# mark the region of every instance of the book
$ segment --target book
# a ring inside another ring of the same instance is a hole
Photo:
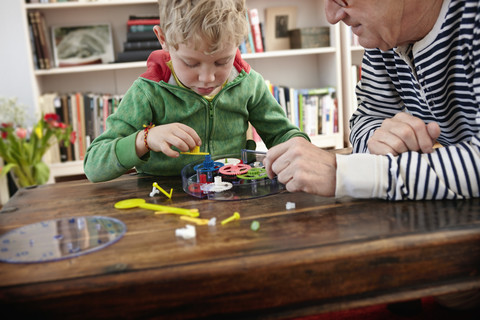
[[[159,19],[131,19],[127,21],[127,26],[140,25],[157,25],[160,23]]]
[[[48,30],[44,15],[40,12],[38,12],[39,25],[40,31],[40,37],[44,52],[44,58],[46,59],[47,69],[49,69],[53,67],[53,54],[51,40]]]
[[[247,53],[255,53],[255,47],[253,39],[253,36],[251,28],[249,28],[247,37],[246,42]],[[246,13],[246,17],[248,25],[250,26],[250,22],[248,10]]]
[[[133,32],[127,32],[127,42],[144,41],[158,41],[158,40],[153,30],[149,30],[151,31]]]
[[[61,120],[67,125],[71,126],[71,114],[69,111],[69,106],[68,95],[64,94],[59,97],[61,102],[61,112],[59,112],[61,115]],[[74,146],[75,145],[71,144],[67,147],[66,146],[64,151],[61,147],[60,152],[62,156],[62,152],[67,154],[65,155],[66,161],[72,161],[74,160],[73,151]]]
[[[36,18],[35,11],[32,11],[28,13],[29,22],[32,27],[33,38],[35,46],[35,49],[37,56],[38,69],[46,69],[42,49],[41,51],[41,46],[39,32],[39,26]]]
[[[38,56],[36,50],[35,37],[34,39],[33,27],[30,21],[30,19],[28,16],[28,29],[30,41],[31,50],[32,52],[32,57],[34,68],[35,69],[40,69],[39,67],[38,60]]]
[[[159,16],[158,15],[148,16],[142,16],[130,15],[128,19],[129,20],[158,20],[159,18]]]
[[[38,34],[40,46],[40,49],[43,57],[44,65],[44,69],[50,69],[52,66],[51,51],[49,48],[49,43],[47,40],[46,27],[43,15],[40,11],[35,11],[33,12],[35,21],[38,29]]]
[[[76,104],[77,128],[77,132],[78,146],[79,146],[78,151],[79,151],[78,156],[78,160],[84,160],[85,152],[85,128],[84,107],[84,103],[82,94],[78,91],[75,95]]]
[[[128,32],[141,32],[152,31],[154,25],[148,24],[144,24],[146,25],[140,24],[142,25],[132,25],[128,26]]]
[[[134,41],[130,42],[124,42],[124,51],[145,50],[155,50],[162,49],[161,44],[157,41]]]
[[[319,97],[316,95],[310,95],[306,94],[308,95],[303,96],[303,130],[306,134],[310,136],[314,136],[319,134],[318,129],[318,115]]]
[[[145,61],[154,50],[148,49],[146,50],[135,50],[120,52],[118,53],[116,62],[122,62],[141,61]]]
[[[259,18],[258,9],[254,8],[249,10],[249,14],[251,29],[254,46],[255,52],[259,53],[264,51],[263,46],[262,37]]]

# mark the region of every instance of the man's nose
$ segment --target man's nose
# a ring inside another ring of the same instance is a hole
[[[325,3],[325,10],[327,21],[332,24],[335,24],[340,21],[347,16],[343,8],[347,5],[341,0],[327,0]]]

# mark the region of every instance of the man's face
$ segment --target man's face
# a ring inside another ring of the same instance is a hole
[[[387,50],[402,44],[400,37],[404,0],[326,0],[325,5],[326,16],[328,21],[333,24],[342,21],[351,27],[353,33],[358,36],[360,44],[366,48],[378,48],[382,50]]]

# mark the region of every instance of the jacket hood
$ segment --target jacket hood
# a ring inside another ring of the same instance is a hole
[[[154,50],[150,55],[147,60],[147,71],[139,76],[140,77],[157,82],[162,81],[168,82],[171,76],[171,69],[167,66],[167,62],[171,60],[169,52],[162,50]],[[250,65],[242,59],[241,54],[239,50],[237,50],[233,66],[239,73],[243,70],[247,73],[249,73],[251,69]]]

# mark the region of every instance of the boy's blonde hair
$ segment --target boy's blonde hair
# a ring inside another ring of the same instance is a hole
[[[206,45],[207,50],[206,54],[212,54],[224,48],[224,46],[232,44],[238,47],[248,34],[248,24],[246,20],[246,11],[245,0],[158,0],[159,8],[160,27],[165,37],[165,41],[167,45],[177,50],[179,44],[187,44],[194,45],[196,50],[203,45]]]

